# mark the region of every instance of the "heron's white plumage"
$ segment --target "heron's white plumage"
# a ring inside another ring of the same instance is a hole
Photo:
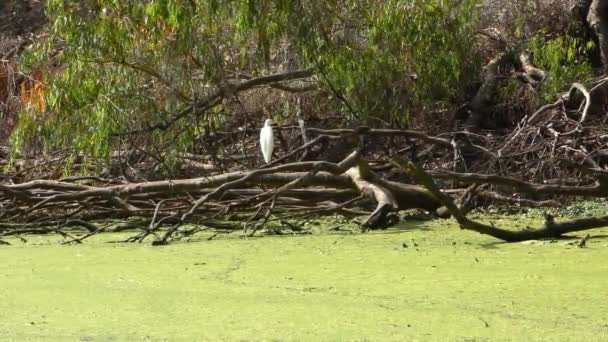
[[[274,146],[274,141],[272,127],[271,128],[272,120],[267,118],[263,127],[260,132],[260,145],[263,156],[266,163],[269,163],[271,159]]]

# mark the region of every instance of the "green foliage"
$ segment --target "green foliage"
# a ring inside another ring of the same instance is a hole
[[[586,59],[585,54],[594,47],[592,41],[586,44],[580,40],[569,36],[553,38],[546,40],[540,35],[536,35],[529,43],[534,65],[546,71],[546,77],[541,86],[540,91],[542,98],[546,101],[554,101],[557,95],[565,91],[574,82],[582,82],[592,77],[592,68]]]
[[[365,22],[359,31],[353,33],[352,41],[340,44],[328,42],[319,48],[317,54],[320,62],[327,67],[331,80],[348,95],[361,117],[374,116],[383,116],[394,123],[407,124],[407,113],[414,108],[419,109],[439,101],[457,98],[462,95],[463,84],[469,81],[478,65],[473,44],[476,25],[476,1],[453,2],[449,1],[396,1],[371,2],[368,7],[355,5],[357,1],[352,2],[357,15]],[[415,81],[408,77],[413,74],[417,75]]]
[[[608,202],[604,199],[580,199],[576,201],[558,208],[552,207],[531,208],[515,206],[506,208],[502,207],[491,206],[487,208],[476,209],[473,213],[476,217],[483,217],[483,215],[507,215],[507,218],[512,215],[522,216],[525,219],[542,219],[546,213],[559,218],[566,218],[595,217],[608,215]]]
[[[575,202],[563,208],[536,208],[528,210],[527,216],[534,217],[541,217],[545,212],[559,217],[580,217],[603,216],[608,215],[608,203],[603,199],[586,200],[582,199]]]
[[[576,217],[587,216],[603,216],[608,215],[608,206],[605,200],[601,199],[594,200],[584,200],[578,201],[567,207],[559,213],[564,216]]]
[[[34,141],[43,150],[71,147],[95,158],[107,158],[116,147],[123,132],[164,122],[177,113],[188,108],[240,72],[252,75],[268,74],[285,68],[281,59],[286,51],[292,51],[297,67],[312,67],[325,85],[347,102],[341,104],[344,113],[360,119],[375,117],[407,125],[408,112],[462,96],[463,85],[469,81],[478,65],[473,42],[477,19],[476,0],[451,1],[437,0],[390,0],[381,2],[366,0],[273,0],[230,1],[226,0],[157,0],[143,1],[87,0],[48,0],[49,38],[36,43],[23,58],[23,65],[44,72],[47,85],[45,113],[25,109],[21,114],[19,125],[12,138],[13,150],[19,152]],[[198,114],[187,115],[164,131],[152,133],[140,139],[139,146],[174,153],[190,149],[195,135],[220,124],[226,119],[223,110],[217,109]],[[163,155],[168,163],[172,156]],[[409,75],[416,73],[415,82]]]

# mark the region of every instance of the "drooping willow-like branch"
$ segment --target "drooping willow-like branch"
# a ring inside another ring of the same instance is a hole
[[[309,77],[313,75],[313,69],[299,70],[262,76],[235,83],[227,82],[220,84],[217,90],[205,98],[198,100],[187,105],[185,109],[173,115],[169,118],[161,122],[151,124],[144,128],[132,130],[120,134],[135,134],[154,131],[155,130],[166,130],[180,119],[192,114],[198,116],[221,103],[223,99],[233,96],[237,93],[248,90],[261,85],[275,85],[279,82],[287,81]]]

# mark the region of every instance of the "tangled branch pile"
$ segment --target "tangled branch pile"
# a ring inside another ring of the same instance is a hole
[[[594,96],[604,88],[607,79],[600,79],[590,91],[577,84],[554,103],[541,108],[531,116],[524,118],[513,132],[502,137],[459,132],[446,137],[429,136],[418,131],[361,127],[354,129],[324,129],[287,126],[277,129],[282,135],[301,142],[280,152],[278,160],[262,168],[225,173],[211,162],[218,157],[187,155],[184,159],[201,161],[206,167],[206,175],[198,178],[137,182],[99,177],[72,177],[59,180],[38,180],[12,185],[5,181],[0,187],[0,229],[2,235],[16,235],[35,232],[67,232],[72,226],[89,229],[88,236],[103,231],[129,228],[138,231],[129,241],[141,241],[153,234],[155,243],[161,244],[207,229],[222,231],[242,230],[251,235],[278,223],[293,231],[301,230],[297,219],[338,213],[351,217],[368,215],[362,227],[376,230],[391,223],[391,212],[414,208],[445,216],[452,212],[465,228],[471,221],[460,221],[474,196],[521,205],[557,205],[554,199],[568,197],[605,197],[608,193],[606,182],[608,174],[602,167],[607,152],[604,148],[608,136],[603,133],[604,118],[591,113]],[[607,217],[589,221],[548,225],[539,231],[506,232],[484,229],[478,231],[509,241],[543,237],[555,237],[568,232],[606,225]],[[393,162],[400,155],[433,170],[428,172],[434,179],[455,181],[458,187],[448,192],[458,195],[459,209],[452,206],[420,169],[410,168],[410,176],[420,185],[409,185],[396,175],[401,167]],[[367,141],[368,147],[348,154],[339,163],[300,160],[317,156],[319,147],[339,152],[338,142],[351,141],[351,148],[362,140]],[[249,130],[234,141],[246,153],[239,157],[258,156],[255,130]],[[108,218],[125,220],[109,225],[99,224]],[[405,148],[395,151],[395,141],[406,141]],[[38,166],[48,169],[53,160]],[[541,184],[532,183],[538,178],[546,180]],[[143,170],[147,163],[138,166]]]
[[[52,0],[46,5],[52,29],[30,39],[19,38],[9,52],[12,56],[25,50],[21,65],[6,53],[0,62],[0,144],[11,145],[0,150],[0,236],[53,232],[64,234],[74,243],[102,231],[134,230],[129,242],[152,239],[162,245],[202,230],[258,232],[302,231],[302,221],[335,213],[360,222],[362,229],[380,229],[394,222],[399,209],[420,209],[441,217],[452,214],[462,226],[509,241],[558,235],[605,224],[605,218],[557,224],[549,217],[543,229],[513,233],[470,221],[465,214],[473,206],[499,202],[517,206],[561,206],[567,198],[605,197],[608,155],[605,112],[608,102],[608,78],[596,76],[608,69],[608,41],[603,0],[567,2],[562,0],[524,1],[426,1],[344,2],[333,6],[324,1],[262,1],[243,6],[231,1],[146,1],[123,6],[110,0],[69,5],[63,0]],[[275,129],[277,146],[272,164],[260,166],[257,126],[268,116],[283,124]],[[21,10],[41,14],[40,3],[31,1]],[[72,237],[71,229],[88,230],[84,236]],[[571,90],[555,99],[557,94],[572,83]],[[538,19],[537,12],[552,14]]]

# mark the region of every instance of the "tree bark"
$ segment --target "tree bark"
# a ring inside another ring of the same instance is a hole
[[[608,0],[592,0],[587,17],[587,22],[597,37],[599,45],[602,65],[602,70],[604,75],[608,74]]]

